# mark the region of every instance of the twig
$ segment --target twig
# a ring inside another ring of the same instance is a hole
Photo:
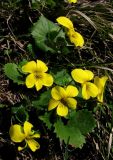
[[[112,140],[113,136],[113,127],[112,129],[109,137],[108,150],[108,160],[109,158],[110,152],[112,144],[113,138]]]
[[[10,15],[7,20],[7,24],[8,28],[10,31],[13,37],[16,39],[16,38],[9,24],[10,18],[11,20],[12,15]]]
[[[9,30],[10,30],[11,33],[11,35],[10,35],[11,38],[16,45],[19,47],[20,50],[22,50],[25,53],[27,52],[23,49],[23,46],[25,45],[21,44],[19,41],[18,42],[16,37],[13,32],[12,30],[9,23],[10,19],[11,19],[12,15],[10,15],[7,20],[7,25]],[[12,36],[11,36],[12,35]]]

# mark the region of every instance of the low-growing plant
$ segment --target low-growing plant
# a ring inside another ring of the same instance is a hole
[[[105,73],[97,73],[97,71],[93,69],[93,63],[90,68],[90,62],[86,63],[87,55],[82,62],[81,54],[89,51],[93,55],[90,41],[86,35],[82,31],[74,21],[75,15],[78,14],[77,21],[78,21],[80,15],[86,18],[96,31],[97,28],[98,32],[100,29],[95,27],[95,23],[83,13],[84,7],[79,10],[71,11],[77,4],[77,0],[66,0],[63,3],[67,5],[68,14],[58,16],[54,22],[41,13],[38,19],[31,28],[30,35],[35,44],[28,43],[27,48],[28,54],[26,57],[23,56],[22,60],[19,59],[17,63],[11,61],[4,65],[4,74],[9,78],[9,82],[21,90],[22,100],[18,103],[11,106],[11,125],[9,129],[9,135],[12,142],[17,146],[18,151],[29,148],[34,152],[40,148],[41,144],[39,144],[41,140],[42,125],[46,126],[45,127],[43,132],[54,133],[61,143],[63,141],[65,145],[69,145],[72,147],[82,149],[86,141],[87,136],[97,127],[98,120],[96,118],[96,111],[103,111],[103,107],[104,105],[108,107],[105,101],[106,89],[106,83],[110,78],[107,72]],[[44,1],[30,0],[31,9],[38,10],[42,7],[49,6],[53,8],[57,6],[57,1],[51,0]],[[34,120],[30,117],[31,111],[35,111],[36,116]],[[65,159],[68,159],[68,157],[65,152]],[[38,144],[36,138],[40,138]],[[81,61],[79,63],[78,55]],[[35,51],[39,50],[39,54]],[[72,57],[69,59],[66,57]],[[36,124],[33,124],[35,120]],[[34,125],[34,129],[32,129]]]
[[[69,144],[75,146],[77,149],[77,147],[82,148],[82,147],[85,142],[85,136],[94,129],[95,125],[96,125],[95,120],[93,115],[93,111],[88,111],[88,107],[83,107],[87,104],[84,100],[84,105],[80,110],[77,106],[78,103],[79,105],[79,99],[78,101],[73,97],[77,96],[80,91],[80,89],[82,93],[79,96],[87,101],[90,97],[95,98],[97,97],[98,101],[96,99],[94,100],[98,103],[102,103],[103,101],[103,94],[107,77],[105,76],[101,78],[97,77],[94,77],[94,75],[91,71],[87,70],[78,69],[74,69],[71,73],[74,80],[82,84],[82,88],[81,90],[77,84],[76,85],[72,85],[72,81],[70,81],[70,77],[68,81],[67,82],[63,82],[65,85],[61,87],[57,84],[54,83],[54,87],[52,89],[48,88],[46,92],[41,93],[41,97],[37,100],[37,99],[33,100],[32,104],[33,106],[31,107],[36,107],[38,110],[43,109],[45,113],[44,114],[39,116],[39,120],[40,118],[46,125],[50,130],[52,126],[54,127],[54,131],[56,134],[56,136],[63,140],[64,140],[66,144],[69,138]],[[29,62],[27,62],[23,67],[22,65],[23,77],[24,80],[24,73],[31,73],[27,77],[25,81],[21,81],[29,88],[36,86],[36,90],[39,91],[42,87],[44,85],[47,87],[52,86],[53,80],[52,76],[44,72],[47,71],[47,67],[42,61],[38,60],[37,59],[37,63],[33,61]],[[20,80],[19,78],[22,73],[19,73],[16,75],[17,71],[17,67],[15,63],[15,67],[16,66],[15,70],[13,69],[14,65],[10,63],[5,65],[4,69],[7,76],[15,82],[19,84]],[[51,120],[52,113],[50,114],[51,110],[55,109],[56,107],[56,114],[55,119]],[[60,72],[56,75],[61,74],[61,75],[60,79],[64,80],[64,78],[61,73]],[[94,83],[90,82],[88,82],[95,78],[94,79]],[[12,70],[10,67],[10,71],[8,66],[12,67]],[[9,76],[9,72],[12,76],[12,77]],[[7,75],[7,70],[9,70],[8,74]],[[64,116],[64,119],[60,118]],[[50,96],[50,91],[51,93],[51,99]],[[16,76],[13,76],[14,73]],[[46,102],[46,106],[44,105]],[[65,122],[64,120],[66,120],[66,124]]]

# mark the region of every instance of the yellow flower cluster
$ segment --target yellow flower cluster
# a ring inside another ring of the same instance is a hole
[[[99,102],[103,102],[103,97],[104,87],[106,82],[108,78],[107,76],[104,76],[100,78],[98,76],[94,77],[94,75],[90,70],[76,69],[74,69],[71,73],[72,76],[74,80],[82,85],[82,94],[83,98],[87,100],[88,99],[91,97],[97,97],[97,98]],[[92,80],[94,78],[94,83],[90,82],[90,80]]]
[[[93,98],[97,97],[98,102],[103,102],[103,97],[104,89],[106,82],[108,78],[107,76],[104,76],[100,78],[98,76],[94,77],[94,73],[89,70],[78,69],[74,69],[73,71],[72,69],[71,75],[75,82],[77,82],[81,84],[82,88],[82,95],[83,99],[87,100],[91,97]],[[74,98],[78,95],[79,91],[78,90],[75,86],[71,85],[65,86],[67,87],[56,86],[51,89],[51,98],[48,105],[48,111],[50,111],[54,109],[56,109],[56,111],[57,115],[62,116],[64,117],[68,115],[69,109],[76,109],[77,104],[77,100]],[[37,91],[39,91],[44,86],[49,87],[53,85],[53,80],[54,82],[52,75],[45,73],[49,70],[48,69],[47,65],[42,61],[40,60],[35,61],[31,61],[27,63],[22,67],[22,71],[26,74],[27,73],[28,74],[25,81],[27,88],[31,88],[35,86]],[[28,146],[33,152],[40,148],[40,144],[34,139],[36,138],[40,138],[40,134],[35,132],[36,131],[32,130],[33,126],[30,122],[26,121],[25,121],[23,126],[17,124],[11,125],[9,132],[10,137],[12,141],[16,143],[20,143],[24,141],[25,143],[24,147],[20,146],[18,148],[19,152]],[[71,42],[72,44],[73,42],[76,47],[82,47],[84,44],[84,39],[81,34],[75,31],[74,26],[72,22],[69,18],[62,16],[56,19],[59,24],[63,26],[67,29],[67,35],[68,35]],[[68,0],[69,3],[75,3],[78,1],[76,0]],[[94,82],[90,81],[94,80]]]
[[[108,78],[105,76],[101,78],[100,78],[96,76],[95,79],[94,76],[94,74],[89,70],[78,69],[74,69],[71,73],[72,77],[74,80],[82,85],[82,97],[87,100],[91,97],[97,97],[97,98],[99,102],[103,102],[103,96],[105,84]],[[74,86],[70,85],[66,87],[68,88],[62,88],[64,87],[57,86],[53,88],[52,87],[51,94],[52,98],[49,102],[48,109],[49,111],[55,108],[56,108],[56,111],[59,116],[64,116],[64,117],[68,115],[68,112],[69,108],[72,109],[76,109],[77,101],[73,98],[78,95],[78,89]],[[93,78],[94,78],[94,79],[94,83],[90,82]]]
[[[67,35],[68,35],[71,42],[72,44],[73,42],[76,47],[79,47],[77,46],[82,47],[84,44],[84,40],[81,34],[75,31],[74,28],[72,21],[68,18],[63,16],[59,17],[55,20],[58,22],[58,23],[66,28],[67,28],[68,32],[67,30]]]
[[[106,82],[108,78],[107,76],[104,76],[100,78],[98,76],[94,77],[94,73],[89,70],[78,69],[74,69],[71,73],[73,79],[77,82],[81,84],[82,88],[82,97],[87,100],[91,97],[94,98],[96,96],[99,102],[103,102],[103,98],[104,88]],[[49,103],[48,109],[49,111],[55,108],[56,108],[56,111],[59,116],[67,116],[69,108],[74,109],[76,108],[77,102],[74,98],[74,97],[78,95],[78,89],[74,86],[70,85],[65,88],[64,88],[60,86],[54,86],[56,87],[52,88],[51,93],[52,98]],[[26,64],[22,67],[22,71],[26,73],[30,73],[27,77],[25,82],[27,87],[27,88],[31,88],[34,86],[35,86],[37,91],[39,91],[42,87],[43,85],[48,87],[53,85],[53,78],[50,74],[46,73],[45,73],[48,69],[48,68],[45,63],[40,60],[37,60],[37,64],[35,61],[31,61]],[[94,83],[90,82],[90,81],[94,79]],[[68,26],[70,25],[71,28],[72,24],[69,23]],[[67,24],[66,22],[65,27]]]
[[[103,96],[105,84],[108,78],[107,76],[104,76],[100,78],[98,76],[94,77],[94,73],[89,70],[78,69],[74,69],[71,73],[72,78],[77,82],[81,84],[82,88],[82,97],[87,100],[91,97],[97,97],[97,98],[99,102],[103,102]],[[68,115],[69,109],[76,109],[77,103],[76,99],[75,98],[78,94],[79,93],[78,89],[74,86],[73,85],[69,85],[66,87],[56,86],[52,88],[51,93],[51,98],[48,105],[48,111],[53,110],[51,109],[56,109],[56,113],[60,116],[64,117]],[[38,91],[42,88],[43,84],[45,86],[51,86],[53,83],[53,77],[49,74],[45,73],[48,69],[48,68],[45,63],[40,60],[37,60],[37,64],[35,61],[31,61],[26,64],[22,67],[22,71],[26,73],[30,73],[27,77],[25,82],[27,87],[31,89],[34,85]],[[34,153],[38,148],[39,150],[40,146],[38,142],[33,139],[36,138],[40,138],[40,134],[37,133],[32,130],[33,125],[27,121],[25,121],[23,126],[16,124],[15,124],[11,126],[9,131],[10,137],[13,142],[19,143],[25,141],[25,146],[23,147],[19,146],[18,149],[19,151],[23,150],[27,145]],[[94,83],[90,82],[90,81],[94,79]]]

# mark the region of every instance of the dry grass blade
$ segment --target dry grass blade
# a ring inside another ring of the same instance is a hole
[[[113,132],[113,127],[112,129],[109,137],[108,150],[108,160],[109,158],[109,157],[111,149],[112,144]]]
[[[89,18],[91,17],[89,17],[82,12],[77,10],[75,11],[73,11],[80,15],[84,18],[92,25],[95,30],[97,30],[95,23]],[[74,15],[73,13],[72,15]]]
[[[104,69],[102,70],[107,70],[111,72],[113,75],[113,70],[111,68],[99,66],[94,66],[97,68]]]
[[[111,39],[113,40],[113,35],[110,33],[108,34]]]

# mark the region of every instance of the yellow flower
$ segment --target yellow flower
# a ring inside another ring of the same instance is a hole
[[[87,82],[93,79],[94,75],[91,71],[87,70],[79,69],[74,69],[71,73],[72,76],[75,81],[82,84],[82,94],[83,98],[87,100],[88,99],[91,97],[96,97],[98,94],[98,89],[96,85],[90,82]]]
[[[47,72],[48,68],[45,63],[40,60],[37,60],[37,64],[35,61],[31,61],[26,64],[22,67],[22,71],[26,73],[30,73],[26,78],[26,83],[25,81],[27,88],[31,88],[35,86],[33,85],[35,85],[37,91],[39,91],[42,87],[43,85],[48,87],[52,85],[53,83],[53,78],[50,74],[44,73]]]
[[[78,47],[78,46],[81,47],[84,45],[84,40],[81,34],[77,32],[73,29],[70,29],[67,34],[68,34],[68,35],[72,44],[73,42],[75,46]]]
[[[104,89],[106,82],[108,78],[107,76],[104,76],[100,78],[97,76],[94,78],[94,83],[98,88],[98,92],[99,90],[97,97],[97,98],[99,102],[103,102],[103,97]]]
[[[38,142],[33,139],[36,138],[40,138],[40,134],[36,133],[34,133],[34,131],[32,129],[33,125],[30,123],[26,121],[25,120],[23,128],[21,125],[15,124],[10,127],[9,134],[12,141],[18,143],[23,141],[24,139],[26,143],[27,144],[23,147],[20,147],[19,145],[18,150],[20,151],[26,147],[28,145],[30,149],[34,152],[38,149],[40,148],[40,146]]]
[[[73,42],[76,47],[78,46],[82,47],[84,44],[84,40],[81,34],[75,31],[74,28],[72,21],[68,18],[63,16],[59,17],[55,20],[59,23],[59,24],[67,28],[68,29],[67,34],[69,37],[72,44]]]
[[[59,17],[55,20],[61,25],[67,28],[68,29],[73,29],[74,27],[72,22],[69,18],[62,16]]]
[[[75,87],[71,85],[70,85],[65,88],[58,86],[54,87],[51,92],[52,98],[49,103],[48,109],[49,111],[57,107],[57,109],[56,110],[58,115],[61,116],[67,116],[68,112],[68,108],[75,109],[76,109],[77,102],[73,97],[77,96],[78,94],[78,89]]]
[[[78,1],[76,0],[68,0],[69,3],[76,3]]]

